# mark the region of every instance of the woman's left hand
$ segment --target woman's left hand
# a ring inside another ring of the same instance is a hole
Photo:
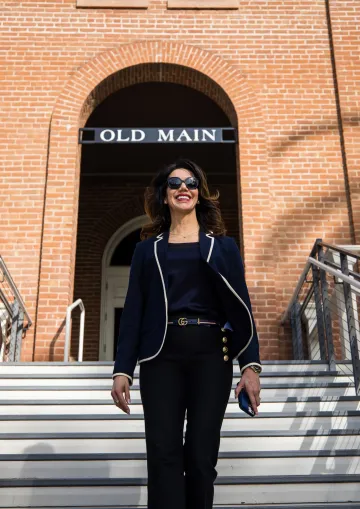
[[[259,374],[255,373],[250,367],[245,369],[243,373],[240,381],[237,385],[235,392],[235,399],[237,399],[240,392],[244,387],[247,392],[253,409],[256,415],[258,415],[258,406],[260,406],[260,379]]]

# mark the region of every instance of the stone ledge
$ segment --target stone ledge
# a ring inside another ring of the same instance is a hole
[[[148,0],[76,0],[76,7],[81,8],[129,8],[127,9],[148,8]]]

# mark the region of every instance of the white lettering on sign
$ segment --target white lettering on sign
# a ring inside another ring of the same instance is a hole
[[[169,130],[169,131],[166,135],[165,132],[161,129],[158,130],[159,135],[158,140],[160,142],[164,141],[167,142],[167,141],[174,142],[174,132],[173,130]]]
[[[144,140],[145,138],[145,132],[141,130],[132,130],[131,135],[132,133],[131,141],[134,142],[140,142]],[[141,137],[136,137],[137,132],[140,136]]]
[[[185,138],[187,142],[191,142],[192,140],[192,139],[189,134],[188,134],[186,130],[183,130],[179,136],[178,137],[176,141],[182,141],[180,140],[184,137]]]
[[[215,142],[216,138],[216,134],[214,129],[213,129],[211,134],[208,130],[203,129],[205,130],[202,131],[203,135],[202,141],[206,141],[205,136],[209,136],[207,137],[211,139],[211,140]]]
[[[107,143],[139,143],[143,142],[148,143],[167,143],[216,142],[218,129],[202,128],[198,129],[194,128],[146,128],[142,129],[120,128],[114,128],[104,129],[96,128],[98,140]]]
[[[130,137],[124,138],[122,138],[122,129],[118,129],[117,132],[117,141],[120,142],[126,142],[130,141]]]
[[[200,142],[199,135],[199,129],[193,129],[192,138],[186,129],[182,130],[180,134],[174,139],[174,130],[170,129],[166,134],[164,130],[160,129],[158,131],[159,136],[158,137],[158,142],[180,142],[184,141],[189,142]],[[205,142],[209,139],[216,142],[216,130],[214,129],[210,131],[205,129],[201,129],[202,137],[202,141]]]
[[[103,130],[100,134],[100,139],[105,142],[110,142],[114,140],[115,138],[115,132],[112,130]],[[106,133],[109,133],[110,135],[110,137],[107,137]]]

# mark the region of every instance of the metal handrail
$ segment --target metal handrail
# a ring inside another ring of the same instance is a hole
[[[284,312],[280,322],[282,326],[283,325],[284,325],[287,320],[289,314],[293,305],[296,300],[300,290],[301,289],[311,265],[308,259],[300,277],[291,299],[285,311]]]
[[[327,243],[325,243],[321,241],[317,241],[315,244],[315,245],[328,248],[332,250],[334,250],[342,254],[355,258],[355,259],[360,260],[360,255],[356,255],[355,253],[350,252],[350,251],[340,247],[331,245]]]
[[[18,290],[2,257],[0,255],[0,268],[4,275],[14,295],[22,308],[25,315],[27,319],[27,323],[25,327],[24,328],[25,330],[29,328],[32,324],[32,321],[26,309],[26,308],[25,304]]]
[[[315,265],[320,268],[331,274],[355,287],[356,288],[360,290],[360,283],[356,281],[352,278],[342,273],[340,269],[336,270],[321,262],[320,262],[313,258],[309,257],[309,259],[308,259],[311,264]]]
[[[13,311],[9,302],[5,294],[1,288],[0,289],[0,300],[1,302],[4,306],[6,310],[10,317],[14,316],[13,315]]]
[[[68,362],[69,350],[71,330],[71,318],[72,312],[75,307],[79,306],[81,311],[80,320],[79,340],[78,361],[82,363],[83,357],[84,331],[85,319],[85,308],[82,299],[78,299],[74,302],[68,306],[66,314],[66,330],[65,335],[64,358],[64,362]]]
[[[322,242],[321,239],[317,239],[307,259],[306,264],[290,301],[281,319],[282,326],[289,319],[291,328],[293,353],[295,359],[316,358],[328,361],[330,370],[336,369],[337,359],[351,359],[355,391],[360,397],[360,370],[359,347],[360,334],[359,325],[359,303],[358,298],[360,291],[359,273],[349,269],[349,262],[357,265],[359,257],[348,250],[339,248]],[[329,283],[329,276],[333,277],[334,281]],[[308,284],[312,285],[306,290]]]
[[[311,266],[314,265],[348,283],[352,286],[358,290],[360,290],[360,283],[354,279],[342,273],[340,266],[338,270],[337,270],[321,262],[310,256],[307,260],[306,264],[303,270],[291,299],[280,321],[281,325],[284,325],[287,320],[292,307],[306,278],[306,276]],[[358,258],[357,255],[354,255],[349,251],[326,244],[322,242],[318,242],[314,244],[316,245],[327,247],[342,254],[356,258]],[[312,253],[315,252],[313,248]],[[333,267],[334,265],[332,262],[331,264]]]

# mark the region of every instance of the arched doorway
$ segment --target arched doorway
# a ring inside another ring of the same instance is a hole
[[[188,157],[198,163],[207,173],[210,190],[220,190],[220,204],[228,234],[240,240],[241,234],[236,144],[221,144],[161,144],[92,144],[82,145],[77,243],[74,289],[74,299],[81,298],[86,306],[85,343],[84,360],[112,360],[114,352],[113,344],[125,295],[131,257],[129,251],[128,262],[110,266],[101,272],[101,259],[109,244],[113,246],[117,232],[126,231],[127,226],[144,214],[143,203],[144,191],[157,169],[179,157]],[[219,97],[215,100],[209,96],[213,82],[198,72],[197,89],[185,84],[186,76],[183,66],[162,65],[162,81],[158,81],[158,67],[155,63],[138,66],[138,78],[150,80],[126,86],[130,70],[123,71],[123,81],[125,86],[109,95],[97,106],[89,117],[85,127],[178,127],[209,128],[233,126],[234,118],[230,119],[232,109],[227,105],[228,115],[219,105]],[[106,295],[104,277],[111,279],[106,302],[100,299],[100,294]],[[193,70],[188,69],[188,84],[195,83]],[[76,352],[77,334],[74,328],[72,352]],[[117,237],[120,260],[122,243]],[[204,91],[199,91],[201,80],[204,80]],[[182,83],[174,83],[177,76]],[[132,68],[132,79],[137,70]],[[132,250],[136,243],[133,237]]]
[[[117,332],[119,329],[121,314],[124,304],[128,285],[130,269],[131,259],[136,242],[140,240],[139,235],[142,226],[148,222],[147,215],[136,217],[120,227],[109,240],[105,248],[102,262],[101,285],[100,339],[99,348],[99,360],[113,360],[115,353]]]

